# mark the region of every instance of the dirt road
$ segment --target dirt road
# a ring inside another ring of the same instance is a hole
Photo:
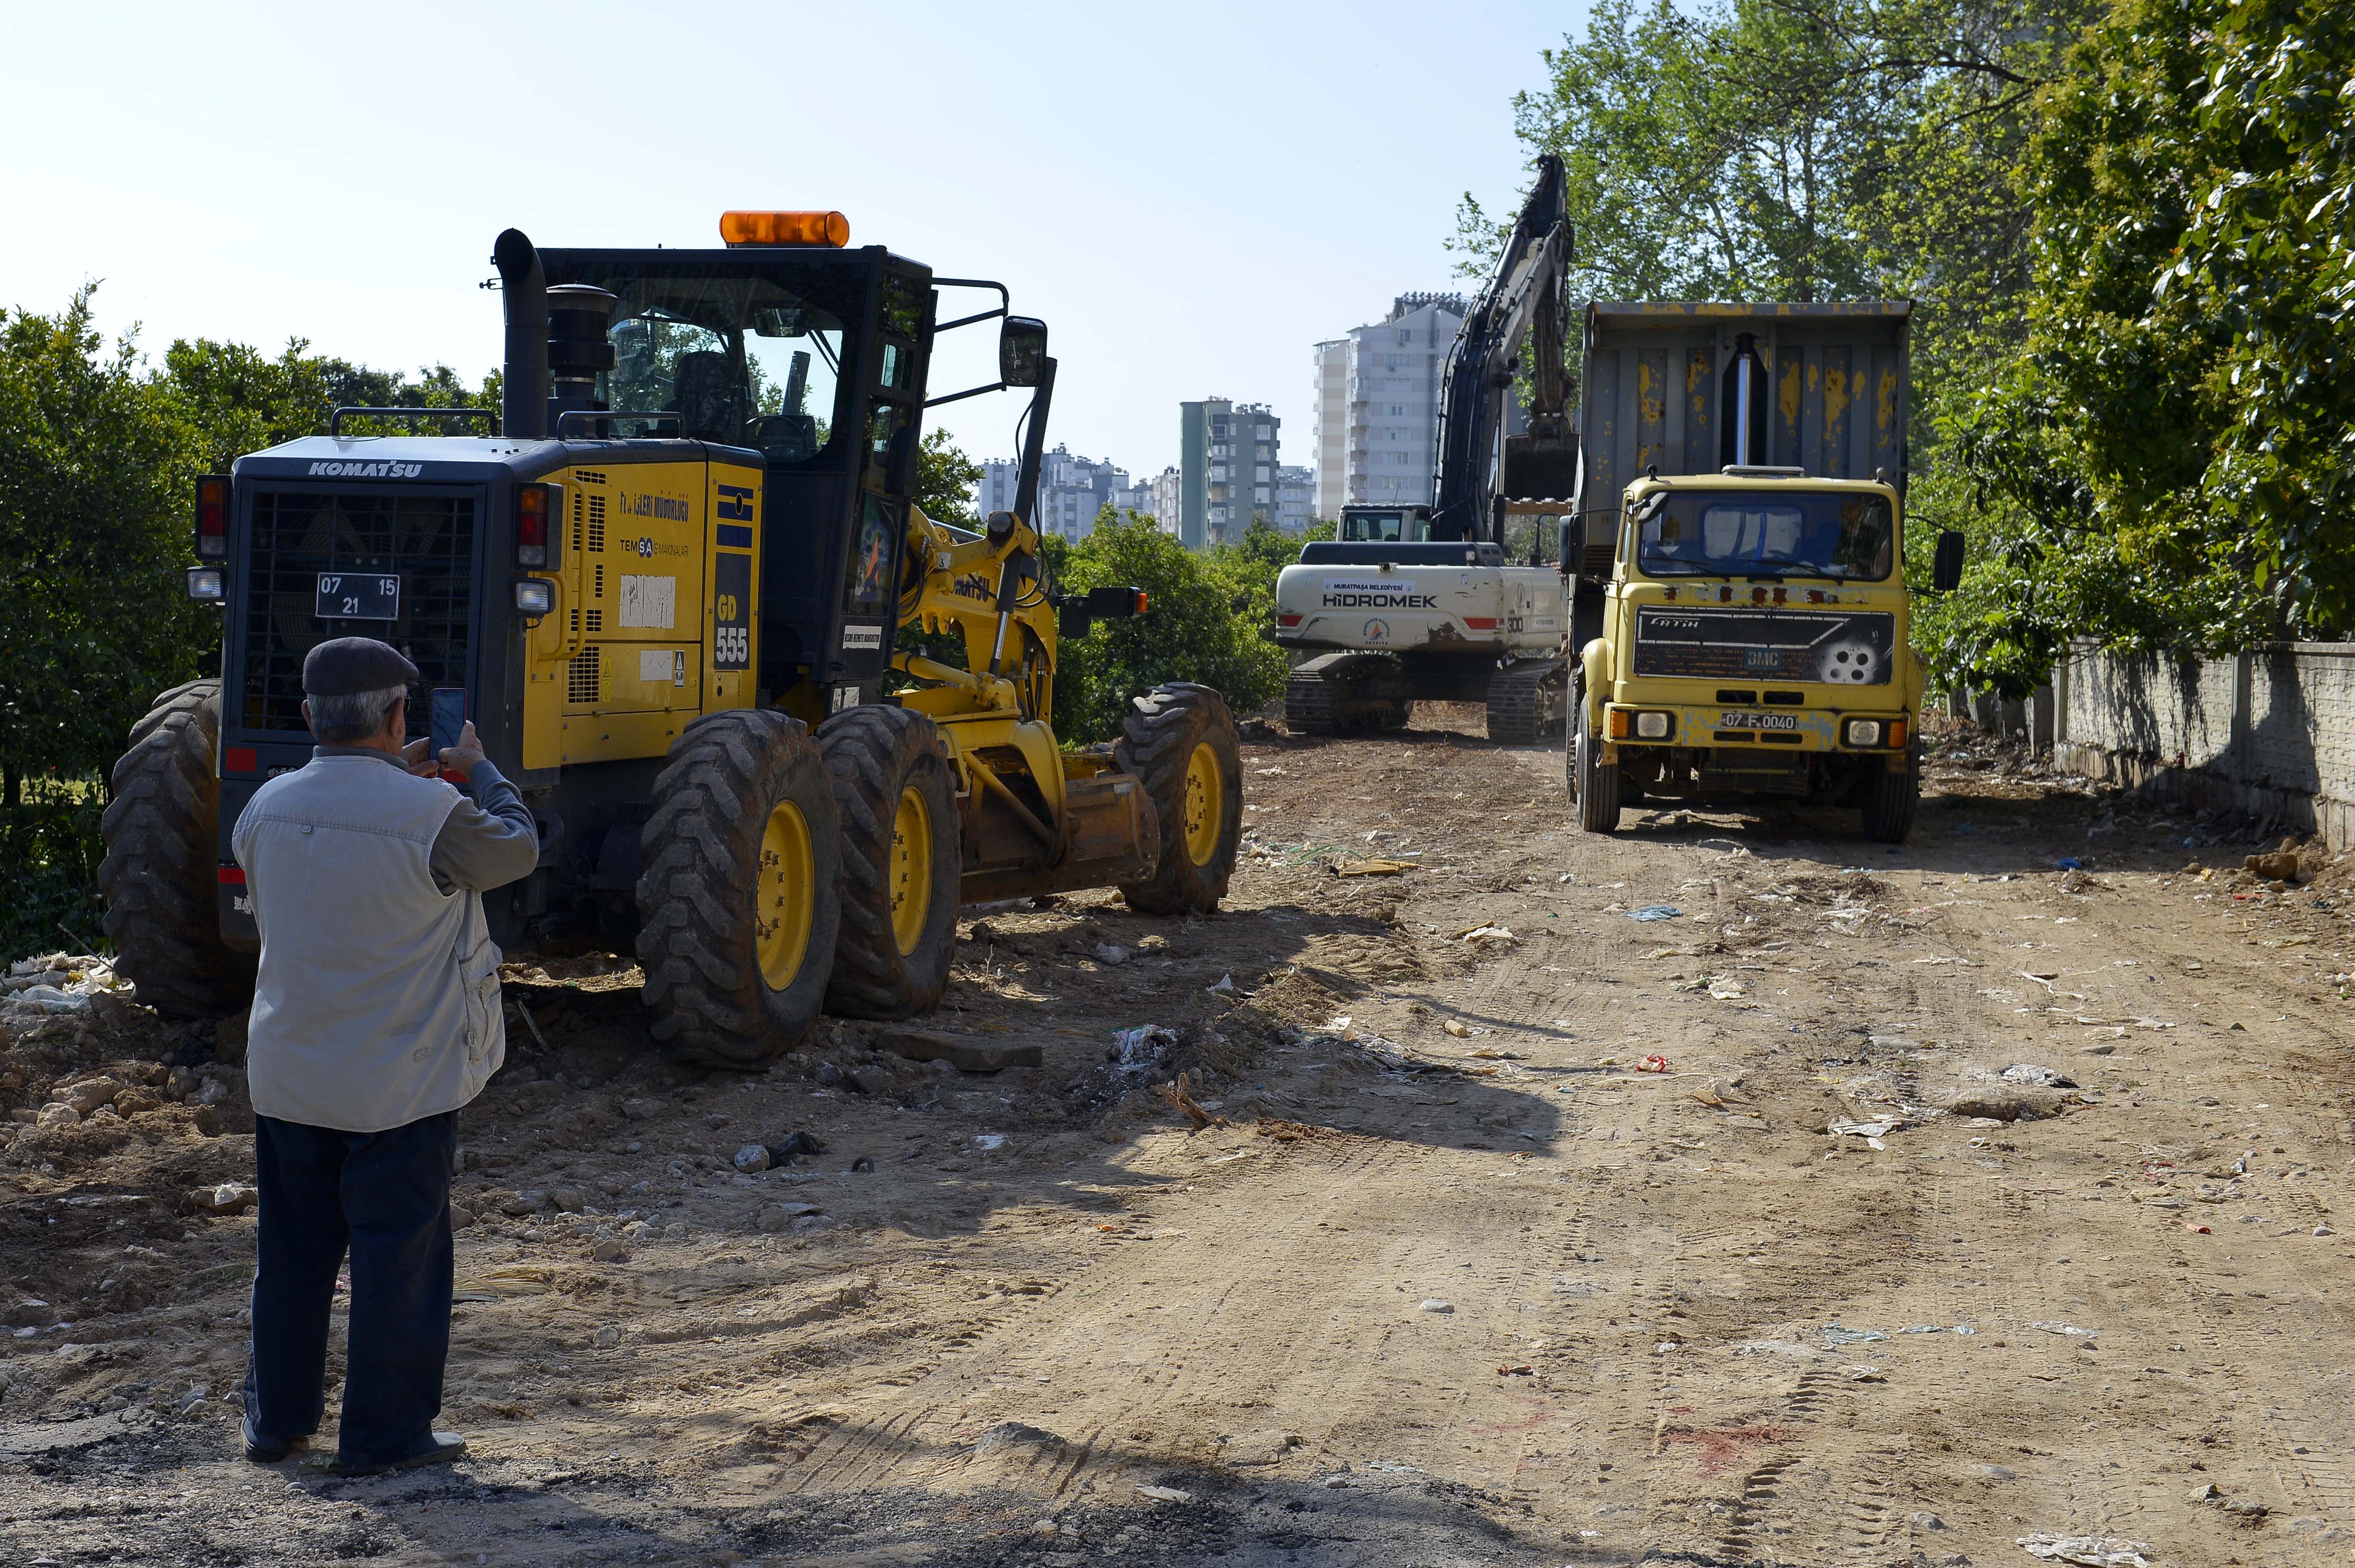
[[[1937,766],[1915,840],[1901,854],[1864,843],[1842,815],[1740,818],[1638,811],[1607,841],[1565,822],[1559,753],[1488,746],[1473,714],[1440,711],[1401,736],[1339,743],[1250,741],[1251,848],[1226,914],[1207,923],[1150,922],[1093,894],[971,922],[949,1008],[927,1024],[980,1045],[1043,1045],[1045,1065],[976,1075],[871,1054],[860,1025],[751,1080],[675,1072],[645,1055],[631,971],[591,955],[512,971],[513,1064],[465,1122],[458,1318],[445,1414],[474,1447],[454,1469],[346,1483],[232,1456],[251,1216],[189,1213],[188,1189],[240,1179],[250,1163],[237,1073],[211,1068],[66,1128],[21,1127],[0,1170],[0,1559],[97,1563],[1618,1564],[2033,1563],[2022,1536],[2114,1536],[2162,1564],[2315,1563],[2355,1557],[2350,1252],[2334,1214],[2350,1162],[2343,869],[2309,851],[2303,888],[2188,871],[2272,846],[1958,752]],[[209,1049],[125,1012],[94,1031],[55,1021],[11,1040],[1,1104],[33,1107],[100,1064]],[[826,1147],[786,1168],[740,1174],[735,1152],[804,1130]],[[1178,1035],[1125,1070],[1105,1058],[1114,1031],[1154,1023]],[[1213,1123],[1199,1131],[1149,1089],[1181,1071]],[[1369,857],[1413,869],[1341,877]]]

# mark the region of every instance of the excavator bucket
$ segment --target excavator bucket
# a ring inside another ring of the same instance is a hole
[[[1568,499],[1577,491],[1580,447],[1577,434],[1550,435],[1529,434],[1505,437],[1501,492],[1508,500],[1552,498]]]

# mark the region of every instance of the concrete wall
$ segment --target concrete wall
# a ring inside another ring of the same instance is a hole
[[[2289,831],[2318,832],[2334,850],[2355,845],[2355,644],[2270,644],[2232,657],[2202,660],[2105,655],[2081,644],[2055,674],[2055,761],[2061,765],[2200,806],[2233,809],[2262,817],[2277,817]]]

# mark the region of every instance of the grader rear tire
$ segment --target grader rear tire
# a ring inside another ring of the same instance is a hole
[[[1142,780],[1158,812],[1161,830],[1160,856],[1151,879],[1119,888],[1131,908],[1148,914],[1206,913],[1214,911],[1229,885],[1237,852],[1242,804],[1240,739],[1223,698],[1212,688],[1194,683],[1167,683],[1135,699],[1114,753],[1118,768]]]
[[[164,692],[131,732],[129,748],[112,771],[112,799],[101,818],[106,852],[96,875],[106,906],[102,926],[116,946],[118,971],[134,982],[137,997],[168,1019],[227,1017],[250,1003],[256,959],[225,946],[220,936],[218,875],[219,783],[216,764],[220,713],[219,681],[199,679]]]
[[[818,744],[832,786],[841,827],[841,922],[825,1006],[837,1016],[884,1019],[906,1019],[936,1006],[945,987],[954,955],[961,861],[958,819],[944,747],[931,718],[909,709],[859,705],[830,718],[819,731]]]
[[[839,917],[839,829],[833,791],[816,743],[801,722],[773,709],[741,709],[708,715],[692,722],[671,748],[640,842],[645,869],[635,891],[643,925],[635,945],[645,975],[644,999],[656,1015],[651,1031],[668,1055],[693,1064],[730,1068],[751,1068],[799,1044],[821,1009],[832,965]]]

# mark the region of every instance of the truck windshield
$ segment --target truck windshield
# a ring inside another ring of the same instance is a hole
[[[838,457],[848,444],[837,411],[844,365],[856,364],[858,346],[846,324],[860,318],[861,282],[838,269],[767,260],[751,263],[731,259],[722,263],[653,263],[613,261],[570,270],[562,281],[592,283],[619,295],[610,333],[616,357],[613,368],[599,377],[598,398],[614,411],[679,411],[687,437],[761,450],[773,471]]]
[[[1665,502],[1639,525],[1638,566],[1648,576],[1809,577],[1880,581],[1889,576],[1893,560],[1891,512],[1886,496],[1869,494],[1780,491],[1754,494],[1716,491],[1668,492]]]

